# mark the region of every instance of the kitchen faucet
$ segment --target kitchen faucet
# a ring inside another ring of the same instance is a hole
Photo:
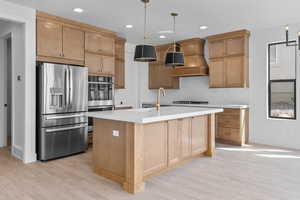
[[[160,109],[160,99],[161,93],[162,91],[162,96],[165,96],[166,94],[165,89],[161,87],[158,89],[157,97],[156,108],[158,112]]]

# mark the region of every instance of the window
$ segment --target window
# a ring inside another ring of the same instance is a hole
[[[269,118],[290,119],[296,119],[296,54],[297,48],[296,41],[291,41],[287,46],[285,42],[282,42],[269,44],[268,49],[268,98]]]

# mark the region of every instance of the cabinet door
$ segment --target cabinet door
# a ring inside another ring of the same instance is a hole
[[[84,61],[84,32],[80,30],[64,26],[63,29],[63,57],[68,59]]]
[[[202,153],[204,153],[208,148],[208,134],[207,136],[208,130],[208,116],[206,115],[202,116],[192,118],[192,127],[191,131],[192,137],[191,135],[192,147],[192,154],[195,155]]]
[[[101,53],[105,55],[114,56],[115,54],[115,43],[114,38],[107,37],[101,36],[101,44],[100,42]]]
[[[62,25],[54,22],[42,19],[37,19],[37,55],[41,56],[58,57],[62,57]]]
[[[145,132],[140,134],[144,134],[144,143],[143,141],[144,147],[144,176],[150,175],[167,167],[167,142],[168,138],[167,131],[167,122],[161,122],[157,123],[153,123],[144,125],[143,129],[144,131]]]
[[[111,56],[106,56],[102,55],[101,58],[102,65],[101,72],[104,75],[114,75],[115,71],[115,58]]]
[[[115,59],[115,88],[122,89],[120,88],[125,88],[125,64],[123,60]]]
[[[159,83],[160,77],[160,65],[158,64],[149,64],[149,89],[158,89],[160,86],[160,81]]]
[[[101,55],[88,53],[85,53],[85,66],[89,67],[88,68],[89,75],[90,74],[95,74],[97,75],[101,73],[102,62],[101,61]]]
[[[245,41],[244,37],[238,37],[234,38],[228,39],[226,41],[226,55],[230,56],[235,55],[243,55],[245,52]]]
[[[224,88],[225,86],[225,66],[224,59],[213,59],[215,60],[211,60],[209,66],[209,83],[211,88]]]
[[[180,152],[181,138],[180,131],[178,131],[178,120],[172,120],[168,121],[168,165],[171,166],[179,162],[180,160],[181,150]]]
[[[97,53],[101,53],[101,41],[102,37],[101,35],[96,33],[86,32],[85,35],[85,50],[88,50],[86,51]]]
[[[180,132],[181,148],[180,147],[181,153],[181,158],[184,159],[190,156],[191,154],[191,119],[189,118],[186,118],[178,120],[178,128]]]
[[[225,71],[226,87],[233,88],[245,87],[244,86],[244,78],[243,74],[244,64],[244,58],[241,56],[237,56],[239,57],[231,57],[225,58]]]
[[[224,56],[225,54],[225,41],[223,40],[218,40],[214,41],[211,41],[209,44],[209,57],[212,58],[219,58]]]

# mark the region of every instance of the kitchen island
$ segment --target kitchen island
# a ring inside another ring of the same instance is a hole
[[[96,173],[114,181],[121,183],[126,191],[131,193],[135,193],[143,191],[145,186],[144,181],[151,177],[162,173],[195,158],[203,156],[213,156],[215,152],[215,113],[223,112],[223,109],[215,108],[200,108],[178,107],[163,107],[158,111],[154,108],[96,112],[89,112],[89,117],[94,117],[93,156],[93,166]]]

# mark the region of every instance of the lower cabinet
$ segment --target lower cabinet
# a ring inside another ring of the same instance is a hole
[[[249,134],[249,113],[248,109],[224,109],[224,113],[218,113],[216,116],[216,138],[218,142],[228,144],[239,145],[243,145],[248,143]]]
[[[150,176],[160,171],[169,167],[175,166],[180,163],[194,156],[200,155],[204,153],[208,150],[208,116],[207,115],[203,116],[199,116],[191,118],[187,118],[158,123],[148,124],[144,126],[144,177]]]

